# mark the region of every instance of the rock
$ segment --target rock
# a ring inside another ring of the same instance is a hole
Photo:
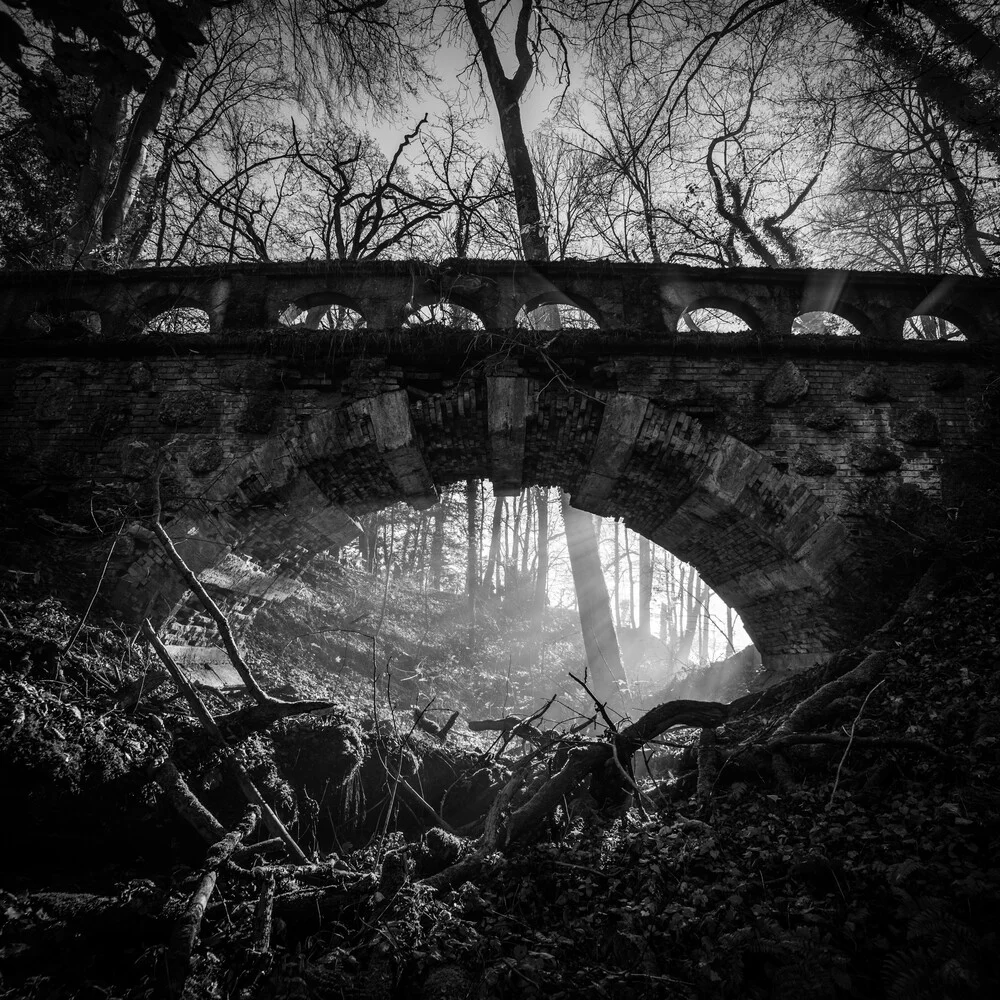
[[[902,460],[897,454],[884,444],[871,441],[856,441],[851,444],[849,452],[849,460],[853,466],[864,474],[871,475],[896,470],[902,465]]]
[[[940,432],[936,414],[930,410],[922,407],[894,412],[892,419],[892,431],[895,438],[909,445],[937,445],[940,441]]]
[[[160,423],[177,427],[195,425],[201,423],[208,412],[210,404],[210,396],[202,390],[184,390],[169,395],[162,402],[159,414]]]
[[[725,414],[723,420],[724,430],[739,440],[750,445],[759,444],[769,435],[771,427],[770,418],[760,402],[748,394],[736,399]]]
[[[829,407],[819,407],[810,411],[805,417],[806,426],[830,433],[840,430],[847,424],[847,418],[843,414]]]
[[[112,439],[122,434],[128,424],[131,413],[131,407],[126,403],[104,403],[99,406],[92,419],[90,429],[91,434],[103,441]]]
[[[869,366],[844,384],[844,392],[851,398],[859,401],[870,402],[884,401],[890,398],[890,390],[888,381],[884,374],[875,368]]]
[[[248,396],[244,404],[242,411],[236,421],[235,426],[238,431],[253,434],[265,434],[270,430],[276,417],[279,403],[279,397],[273,393],[257,392]]]
[[[134,391],[149,391],[153,388],[154,380],[153,374],[148,365],[142,362],[135,362],[129,367],[127,377],[130,388]]]
[[[836,466],[832,461],[822,458],[816,450],[806,445],[797,450],[792,462],[792,467],[794,471],[802,475],[823,477],[831,475],[836,471]]]
[[[937,392],[943,392],[952,391],[960,388],[964,385],[965,377],[962,371],[955,369],[947,369],[936,374],[930,377],[929,381],[929,385],[931,389]]]
[[[121,467],[123,475],[130,479],[141,480],[147,478],[153,466],[156,453],[155,449],[148,443],[138,440],[132,440],[124,443],[121,447]]]
[[[40,397],[35,409],[35,419],[42,424],[54,424],[63,422],[69,417],[74,395],[72,387],[68,382],[53,380],[46,385],[44,394]]]
[[[195,441],[187,455],[187,465],[192,474],[199,476],[212,472],[219,468],[224,458],[224,453],[220,444],[214,439],[205,438]]]
[[[809,383],[798,367],[790,360],[785,362],[769,375],[765,380],[762,387],[762,400],[768,405],[778,407],[787,406],[801,398],[808,392]]]

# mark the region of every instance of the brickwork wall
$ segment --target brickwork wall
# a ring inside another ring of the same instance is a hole
[[[110,565],[107,592],[123,613],[168,618],[185,589],[141,522],[152,513],[155,469],[164,519],[187,561],[249,616],[265,597],[285,594],[315,552],[346,541],[356,529],[351,517],[401,499],[423,506],[436,488],[467,478],[489,477],[497,435],[523,441],[522,483],[560,485],[597,513],[622,517],[631,527],[693,563],[718,593],[738,610],[765,657],[791,659],[833,648],[851,631],[836,598],[859,587],[861,565],[852,524],[858,486],[882,481],[890,491],[910,483],[935,501],[955,506],[948,461],[968,452],[990,370],[988,356],[971,344],[898,344],[890,350],[788,338],[765,344],[752,338],[675,337],[659,341],[603,332],[564,334],[543,348],[529,338],[476,338],[456,331],[352,340],[333,333],[300,340],[276,338],[41,344],[6,349],[0,397],[0,459],[5,487],[16,495],[63,496],[67,517],[87,524],[86,509],[118,513],[127,520]],[[637,397],[641,419],[616,446],[617,471],[602,492],[592,485],[608,475],[600,450],[611,399]],[[526,388],[524,413],[501,427],[491,405],[488,376],[497,374]],[[174,620],[179,634],[194,620],[189,609]],[[95,568],[104,557],[95,544]]]

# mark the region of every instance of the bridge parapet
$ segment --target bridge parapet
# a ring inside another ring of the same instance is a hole
[[[486,329],[513,328],[525,311],[549,304],[571,305],[590,315],[600,328],[667,333],[698,326],[691,316],[698,309],[725,310],[762,340],[794,333],[794,320],[810,313],[828,313],[852,323],[863,340],[900,341],[907,318],[924,316],[952,323],[969,341],[994,340],[1000,327],[1000,280],[948,275],[920,275],[832,270],[733,268],[721,269],[642,264],[448,260],[437,266],[413,261],[360,262],[316,262],[164,268],[115,272],[0,272],[0,339],[42,335],[51,327],[81,326],[110,337],[140,333],[154,317],[173,309],[203,309],[211,331],[271,329],[303,316],[314,326],[324,307],[339,306],[356,311],[373,330],[400,327],[423,306],[445,303],[475,315]]]

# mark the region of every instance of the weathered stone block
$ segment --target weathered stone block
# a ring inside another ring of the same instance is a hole
[[[67,381],[52,381],[45,388],[36,405],[35,418],[40,424],[55,424],[63,422],[69,417],[71,408],[75,395],[73,388]]]
[[[770,406],[781,407],[787,406],[806,395],[809,389],[809,381],[800,370],[792,361],[788,359],[766,378],[762,386],[761,395],[763,402]]]
[[[821,406],[810,411],[806,414],[804,422],[806,426],[829,433],[835,432],[844,428],[847,422],[846,415],[828,406]]]
[[[135,362],[129,366],[127,376],[130,388],[134,391],[148,391],[152,390],[154,383],[154,378],[153,373],[149,366],[142,362]]]
[[[122,444],[120,453],[122,474],[128,479],[139,480],[145,479],[151,472],[156,456],[156,451],[151,444],[138,440],[131,440]]]
[[[723,428],[728,433],[747,444],[758,444],[765,440],[771,429],[770,417],[760,402],[749,395],[742,395],[731,403],[723,418]]]
[[[814,448],[803,446],[795,451],[791,465],[794,471],[802,475],[823,477],[832,475],[836,470],[835,464],[831,461],[822,457]]]
[[[940,430],[936,414],[930,410],[922,407],[893,412],[892,421],[892,431],[895,438],[907,444],[914,445],[934,445],[940,442]]]
[[[192,445],[187,456],[187,465],[192,474],[198,476],[205,475],[218,469],[222,463],[224,456],[223,450],[219,442],[213,439],[206,438],[195,441]]]
[[[844,384],[844,391],[847,396],[858,401],[871,402],[883,401],[890,398],[890,388],[888,380],[884,373],[870,365]]]
[[[270,430],[276,417],[280,401],[279,397],[275,393],[261,392],[255,392],[248,396],[236,421],[236,428],[239,432],[254,434],[265,434]]]
[[[849,460],[853,466],[864,474],[871,475],[896,470],[902,465],[902,459],[884,443],[873,441],[856,441],[851,443],[849,451]]]
[[[246,362],[231,364],[224,367],[220,374],[220,382],[225,386],[239,390],[248,389],[268,389],[276,387],[279,381],[278,376],[273,366],[265,361],[258,359],[254,359]]]
[[[127,426],[131,412],[130,406],[126,403],[120,402],[105,402],[98,407],[91,421],[90,430],[91,434],[103,441],[112,439],[122,434]]]
[[[929,378],[929,385],[931,389],[937,392],[947,392],[959,389],[964,385],[965,377],[962,371],[955,369],[946,369],[946,370],[936,373]]]
[[[173,426],[192,426],[202,422],[209,410],[211,400],[208,394],[201,390],[184,390],[165,397],[160,407],[159,418],[160,423]]]

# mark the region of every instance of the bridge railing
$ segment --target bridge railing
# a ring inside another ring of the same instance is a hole
[[[519,261],[451,260],[435,266],[415,261],[323,262],[140,269],[106,273],[88,271],[0,272],[0,338],[9,340],[71,332],[118,336],[138,334],[173,315],[173,330],[246,331],[299,325],[391,329],[413,322],[425,307],[444,303],[471,324],[493,330],[514,327],[530,312],[544,305],[571,306],[604,330],[633,329],[662,333],[733,328],[747,330],[764,339],[799,333],[851,333],[867,340],[950,337],[979,341],[994,339],[1000,326],[1000,280],[959,276],[799,269],[713,268],[572,261],[531,264]]]

